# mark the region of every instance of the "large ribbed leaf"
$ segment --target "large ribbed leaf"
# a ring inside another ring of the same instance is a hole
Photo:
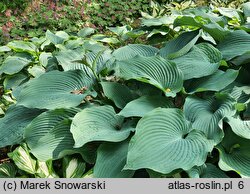
[[[23,135],[25,127],[37,116],[41,113],[42,113],[42,111],[37,109],[29,109],[25,107],[21,106],[13,106],[9,108],[4,117],[0,119],[0,147],[4,147],[8,145],[14,145],[20,143],[23,139]]]
[[[130,44],[123,47],[117,49],[113,52],[113,56],[118,60],[125,60],[130,59],[136,56],[136,55],[143,56],[152,56],[156,55],[159,51],[160,50],[156,48],[148,45],[138,44]]]
[[[19,96],[18,95],[17,104],[32,108],[44,108],[48,109],[63,108],[78,106],[87,95],[94,95],[92,91],[88,88],[91,88],[93,83],[93,79],[80,70],[72,70],[65,72],[55,71],[51,71],[47,73],[41,75],[41,76],[30,81],[24,86]]]
[[[23,53],[18,53],[18,54],[11,56],[9,56],[5,59],[0,67],[0,76],[3,73],[7,74],[12,75],[19,72],[20,71],[26,66],[28,66],[31,62],[32,64],[32,57],[30,55]]]
[[[60,31],[56,32],[55,34],[48,30],[46,32],[46,36],[47,40],[48,40],[55,45],[60,44],[61,44],[65,41],[68,40],[69,36],[66,32]]]
[[[200,36],[201,31],[195,30],[197,31],[185,32],[183,33],[175,39],[168,41],[164,47],[160,49],[160,55],[164,57],[164,58],[173,59],[181,56],[187,53],[194,45]]]
[[[55,56],[59,63],[65,71],[76,69],[86,70],[88,72],[91,70],[86,66],[83,64],[79,62],[76,61],[79,60],[79,61],[83,59],[85,54],[85,49],[83,48],[77,48],[79,49],[71,50],[63,50],[58,52]]]
[[[221,52],[223,56],[226,60],[229,60],[237,56],[243,55],[244,54],[249,51],[250,51],[250,35],[246,32],[242,30],[236,30],[238,31],[231,32],[219,43],[217,47]]]
[[[175,64],[161,57],[157,56],[147,57],[137,56],[132,59],[121,61],[118,63],[119,67],[119,72],[117,72],[118,76],[119,76],[127,80],[134,79],[151,84],[162,90],[166,96],[174,97],[182,88],[183,80],[183,76],[181,71],[177,68]]]
[[[183,72],[184,76],[185,81],[186,79],[197,78],[209,75],[213,73],[218,69],[220,60],[222,59],[221,53],[215,48],[211,45],[206,43],[202,43],[195,46],[186,54],[180,57],[174,59],[171,61],[174,61],[179,69]]]
[[[78,111],[78,109],[57,109],[49,111],[43,113],[36,118],[29,124],[25,130],[24,136],[27,143],[30,149],[32,154],[41,161],[46,161],[52,159],[56,159],[60,158],[64,156],[63,152],[68,150],[72,150],[74,145],[74,141],[71,133],[70,132],[71,119]]]
[[[117,143],[103,143],[99,148],[97,154],[97,158],[96,163],[94,167],[94,177],[97,178],[129,178],[133,176],[134,172],[135,171],[127,170],[123,170],[124,165],[125,166],[127,158],[128,146],[129,141],[125,141]]]
[[[233,133],[232,131],[228,129],[225,133],[225,136],[221,144],[218,145],[217,148],[219,150],[220,156],[219,166],[222,170],[227,171],[235,170],[233,171],[235,171],[243,177],[250,177],[250,167],[249,169],[250,163],[250,140],[248,139],[242,138]]]
[[[245,120],[245,121],[240,118],[239,116],[234,116],[236,117],[228,117],[225,119],[226,121],[230,126],[234,133],[243,138],[250,139],[250,120]]]
[[[191,93],[206,91],[219,91],[223,89],[234,81],[237,77],[239,72],[238,70],[229,69],[225,72],[221,70],[217,70],[214,74],[196,79],[188,80],[187,83],[184,84],[184,86],[187,92],[193,94]]]
[[[215,97],[211,97],[207,99],[201,99],[197,97],[191,96],[187,97],[184,106],[184,113],[187,119],[192,122],[193,129],[194,128],[202,131],[206,134],[206,138],[214,140],[216,144],[220,142],[223,136],[223,132],[221,128],[222,123],[222,119],[225,117],[231,116],[235,114],[235,108],[234,110],[235,101],[227,95],[218,95]]]
[[[197,130],[193,130],[191,125],[184,117],[184,115],[180,109],[168,108],[170,109],[162,108],[157,108],[146,115],[138,122],[135,135],[132,138],[129,145],[129,149],[127,159],[127,163],[124,169],[132,169],[134,170],[142,168],[148,168],[165,174],[177,169],[182,169],[187,170],[196,165],[200,166],[205,162],[207,155],[212,149],[211,142],[207,140],[202,132]]]
[[[122,109],[127,103],[133,100],[136,96],[128,87],[119,83],[115,82],[101,82],[102,87],[104,92],[104,95],[113,101],[117,107]]]
[[[149,112],[156,108],[160,107],[164,108],[168,108],[173,107],[173,103],[168,98],[158,95],[160,96],[143,96],[130,102],[120,111],[119,115],[126,117],[142,117]]]
[[[123,121],[123,117],[116,115],[115,111],[114,111],[113,107],[109,106],[101,106],[99,107],[95,107],[87,108],[80,112],[76,114],[76,115],[73,119],[70,131],[73,135],[75,142],[75,147],[80,147],[89,142],[96,141],[104,141],[117,142],[125,140],[129,136],[131,128],[123,128],[122,125]]]
[[[229,178],[224,172],[212,164],[208,163],[206,164],[201,165],[203,166],[196,166],[187,171],[188,174],[190,178]]]
[[[36,45],[31,42],[27,42],[18,40],[19,41],[14,40],[16,41],[9,42],[7,45],[8,47],[17,52],[27,52],[33,54],[35,54],[36,53],[38,49],[37,49]]]

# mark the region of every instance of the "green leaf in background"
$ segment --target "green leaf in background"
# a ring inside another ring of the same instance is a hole
[[[219,94],[214,97],[210,97],[206,99],[202,99],[194,96],[190,96],[186,98],[184,106],[184,113],[186,118],[191,122],[192,122],[192,127],[196,129],[200,130],[204,132],[207,138],[213,140],[215,144],[217,144],[223,139],[222,120],[225,116],[226,117],[234,115],[236,111],[235,110],[234,106],[236,102],[228,95],[225,95]]]
[[[32,108],[49,109],[61,108],[65,108],[77,106],[82,102],[87,95],[94,95],[95,97],[95,92],[90,90],[94,82],[93,79],[80,70],[72,70],[64,72],[56,71],[51,71],[47,73],[43,74],[39,77],[29,81],[22,89],[20,94],[17,99],[18,105],[21,105]]]
[[[72,122],[70,131],[73,135],[75,143],[75,148],[80,147],[89,142],[96,141],[104,141],[117,142],[125,140],[129,136],[131,129],[123,129],[122,125],[123,121],[123,117],[116,115],[115,111],[114,111],[113,107],[107,105],[105,106],[87,108],[80,112],[75,115]]]
[[[48,52],[42,52],[39,56],[39,61],[40,63],[43,67],[47,67],[51,59],[52,60],[53,60],[53,56],[52,53]]]
[[[0,147],[4,147],[8,145],[14,145],[20,143],[23,139],[23,135],[25,127],[37,116],[41,113],[42,113],[42,111],[37,109],[31,109],[21,106],[16,106],[14,105],[9,108],[3,118],[0,118]]]
[[[237,70],[229,69],[225,72],[221,70],[217,70],[214,74],[208,76],[195,79],[189,80],[185,83],[184,84],[185,89],[188,93],[192,94],[196,92],[209,91],[219,91],[223,89],[234,81],[237,77],[239,73],[239,71]]]
[[[26,127],[24,135],[25,140],[30,149],[32,154],[41,161],[46,161],[51,159],[55,160],[64,156],[64,152],[68,150],[73,150],[74,142],[72,135],[70,132],[71,119],[79,110],[77,109],[58,109],[49,111],[43,113],[37,117]]]
[[[143,96],[130,102],[117,114],[126,117],[142,117],[146,114],[154,109],[159,107],[166,108],[170,108],[174,106],[171,100],[166,97],[162,96]]]
[[[203,29],[203,31],[204,31],[211,35],[215,40],[219,40],[219,41],[223,39],[229,31],[226,30],[217,23],[207,18],[202,18],[204,17],[197,15],[193,15],[195,16],[180,16],[174,20],[174,27],[181,26],[191,26]]]
[[[129,169],[134,170],[144,168],[148,168],[164,174],[172,172],[172,171],[180,168],[186,170],[191,168],[196,165],[200,166],[206,161],[207,153],[211,151],[213,147],[210,141],[205,138],[204,134],[200,131],[194,130],[189,122],[184,118],[184,114],[180,109],[170,108],[169,109],[163,108],[157,108],[144,116],[138,123],[136,127],[136,132],[129,144],[127,163],[124,169]]]
[[[88,27],[82,29],[78,32],[78,36],[85,38],[86,37],[94,33],[95,31],[95,29]]]
[[[125,85],[115,82],[101,82],[101,83],[103,89],[104,95],[113,101],[118,108],[122,109],[126,104],[134,99],[134,98],[138,96],[136,95]]]
[[[131,178],[135,172],[131,170],[122,170],[126,163],[129,141],[127,140],[122,142],[116,143],[103,143],[98,149],[97,154],[97,158],[96,163],[94,167],[94,177],[97,178]]]
[[[238,31],[231,32],[217,45],[217,49],[219,49],[220,50],[222,54],[224,59],[229,60],[233,59],[235,57],[245,54],[245,53],[250,51],[250,35],[246,32],[242,30],[236,30]]]
[[[15,177],[17,170],[14,164],[10,163],[2,163],[4,164],[0,164],[0,178],[15,178]]]
[[[229,178],[224,172],[212,164],[211,163],[207,163],[200,166],[195,166],[189,170],[187,172],[190,178]]]
[[[47,40],[48,40],[55,45],[62,44],[64,43],[64,41],[68,40],[69,36],[68,34],[62,31],[60,31],[55,34],[48,30],[46,32],[46,36]]]
[[[209,75],[213,73],[218,69],[220,60],[222,59],[221,53],[215,48],[210,44],[205,43],[201,43],[196,45],[195,45],[189,52],[182,56],[174,59],[172,61],[176,63],[177,67],[183,72],[184,76],[184,80],[190,79],[193,78],[197,78]]]
[[[142,20],[142,25],[145,26],[152,27],[150,26],[155,26],[168,25],[173,23],[175,18],[177,17],[173,16],[166,16],[168,15],[161,17],[157,18],[143,19]]]
[[[36,160],[30,155],[27,147],[26,144],[21,144],[23,145],[18,146],[14,151],[8,154],[8,155],[14,162],[17,167],[22,170],[31,174],[35,174],[36,172]]]
[[[87,68],[89,72],[89,69],[83,64],[75,61],[80,60],[82,60],[84,57],[85,53],[85,49],[81,47],[73,50],[62,50],[55,54],[55,56],[57,60],[64,70],[65,71],[77,69],[86,70]]]
[[[250,17],[250,2],[245,2],[247,3],[242,4],[242,9],[243,7],[244,16],[247,17],[245,18]]]
[[[8,52],[12,50],[7,46],[0,46],[0,53],[3,52]]]
[[[83,162],[81,158],[67,156],[63,158],[63,177],[66,178],[82,178],[84,174],[86,166],[86,165],[84,161]]]
[[[15,40],[10,42],[7,44],[8,47],[17,52],[27,52],[33,55],[36,55],[36,53],[38,50],[36,46],[36,45],[31,42],[19,41]]]
[[[28,79],[28,76],[21,72],[13,75],[7,76],[5,77],[7,78],[5,78],[3,83],[4,87],[6,90],[13,89],[14,89],[20,85],[27,79]]]
[[[113,57],[114,55],[115,59],[119,61],[124,60],[131,59],[138,55],[147,57],[154,56],[159,52],[159,49],[156,48],[149,45],[137,44],[128,44],[127,46],[121,47],[117,49],[113,52]]]
[[[217,147],[218,150],[220,155],[219,166],[223,171],[230,171],[232,170],[236,172],[243,177],[250,177],[250,167],[249,169],[250,163],[250,140],[248,139],[242,138],[233,133],[229,128],[225,133],[225,137],[224,137],[222,142]]]
[[[148,83],[155,86],[164,92],[166,96],[175,97],[177,92],[179,92],[182,88],[183,80],[183,76],[181,71],[177,68],[175,63],[169,61],[159,56],[145,57],[141,56],[137,56],[132,59],[121,61],[118,62],[119,69],[116,73],[122,78],[127,79],[125,80],[135,79],[142,82]]]
[[[250,120],[244,120],[246,121],[242,120],[239,116],[230,116],[232,117],[227,117],[225,120],[230,126],[233,132],[237,135],[243,138],[250,139]]]
[[[201,34],[201,31],[197,30],[196,31],[186,32],[183,33],[176,38],[169,41],[168,41],[164,47],[160,49],[160,55],[165,58],[172,59],[179,57],[187,53],[195,44],[199,38]]]
[[[18,54],[11,56],[9,56],[5,59],[0,67],[0,76],[3,73],[7,74],[12,75],[19,72],[20,71],[26,66],[27,66],[32,63],[32,58],[29,54],[23,53],[18,53]]]

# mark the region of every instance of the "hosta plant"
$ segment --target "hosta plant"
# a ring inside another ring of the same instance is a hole
[[[0,120],[0,147],[9,149],[9,163],[0,164],[0,177],[127,177],[211,177],[215,178],[226,177],[250,177],[250,130],[249,117],[250,87],[249,82],[250,36],[245,30],[231,30],[213,25],[218,30],[223,29],[224,34],[216,34],[201,26],[181,33],[157,48],[147,44],[129,44],[116,48],[112,37],[92,36],[93,30],[88,28],[73,36],[61,31],[56,33],[47,31],[45,37],[35,38],[29,41],[12,41],[0,50],[15,53],[7,57],[0,67],[1,80],[3,84],[3,96],[9,99],[7,110],[3,109],[4,115]],[[203,38],[205,32],[214,37],[212,42]],[[176,22],[182,19],[177,17]]]

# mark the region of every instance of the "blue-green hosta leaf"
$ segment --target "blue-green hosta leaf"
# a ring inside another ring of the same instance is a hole
[[[41,113],[42,113],[42,111],[37,109],[31,109],[21,106],[11,106],[7,111],[4,117],[0,119],[0,147],[4,147],[8,145],[14,145],[20,143],[23,139],[23,135],[25,127],[37,116]]]
[[[85,54],[85,49],[83,48],[77,48],[79,49],[71,50],[63,50],[58,52],[55,56],[57,60],[64,70],[65,71],[75,69],[79,69],[91,71],[83,64],[76,61],[79,60],[79,61],[83,59]]]
[[[211,97],[207,99],[202,99],[197,97],[191,96],[187,97],[184,106],[184,113],[188,121],[192,122],[192,127],[199,130],[203,131],[206,135],[207,138],[213,140],[215,144],[218,144],[221,140],[223,136],[222,126],[222,118],[234,115],[236,111],[235,110],[234,106],[236,102],[230,97],[227,95],[218,95],[215,97]]]
[[[172,59],[179,57],[185,54],[192,48],[199,38],[201,34],[201,31],[197,30],[196,31],[186,32],[183,33],[176,38],[172,40],[168,41],[164,47],[160,49],[160,55],[165,58]]]
[[[224,137],[222,142],[217,147],[218,150],[220,155],[219,166],[223,171],[231,171],[231,170],[235,171],[240,175],[243,177],[250,177],[250,167],[249,169],[250,163],[250,140],[248,139],[242,138],[233,133],[229,128],[225,133],[225,137]]]
[[[53,60],[53,56],[52,53],[48,52],[49,53],[45,52],[42,52],[39,56],[39,60],[40,64],[44,67],[48,67],[47,66],[51,59],[52,60]]]
[[[131,178],[135,172],[131,170],[123,170],[124,165],[125,166],[127,158],[128,149],[129,141],[127,140],[122,142],[116,143],[103,143],[98,149],[97,154],[97,158],[96,163],[94,167],[94,177],[97,178]]]
[[[36,161],[30,154],[26,145],[27,144],[23,144],[19,146],[14,150],[14,151],[8,154],[8,155],[14,162],[18,168],[22,170],[31,174],[35,174],[36,172]]]
[[[121,109],[126,106],[126,104],[134,99],[134,98],[138,96],[136,95],[126,86],[116,82],[101,82],[102,87],[103,89],[104,95],[113,101],[117,107]]]
[[[237,70],[229,69],[225,72],[221,70],[217,70],[214,74],[196,79],[188,80],[184,85],[187,92],[192,94],[196,92],[209,91],[219,91],[223,89],[234,81],[237,77],[239,73],[239,71]]]
[[[213,147],[210,141],[205,138],[204,134],[200,131],[193,129],[190,123],[184,117],[184,115],[180,109],[170,108],[169,109],[163,108],[157,108],[146,115],[139,121],[136,127],[136,132],[129,144],[127,163],[124,169],[130,169],[134,170],[142,168],[148,168],[164,174],[169,173],[177,169],[182,169],[187,170],[196,165],[200,166],[206,161],[207,153],[211,151]]]
[[[250,51],[250,35],[246,32],[242,30],[236,30],[238,31],[231,32],[228,34],[226,36],[217,46],[217,47],[221,52],[223,56],[226,60],[229,60],[235,57],[245,54],[245,53]]]
[[[26,66],[27,66],[32,63],[32,59],[30,55],[23,53],[18,53],[18,54],[11,56],[9,56],[5,59],[0,67],[0,76],[3,73],[7,74],[12,75],[19,72],[20,71]]]
[[[86,56],[86,61],[97,74],[99,74],[106,66],[107,61],[112,58],[111,53],[111,51],[107,49],[104,49],[104,50],[97,52],[87,52],[85,56]]]
[[[43,74],[39,77],[29,81],[22,89],[17,99],[17,104],[32,108],[50,109],[61,108],[65,108],[77,106],[82,102],[87,95],[95,95],[90,89],[94,83],[93,79],[80,70],[72,70],[64,72],[56,71],[51,71],[47,73]]]
[[[159,51],[160,50],[156,48],[148,45],[138,44],[130,44],[123,47],[117,49],[113,52],[113,56],[114,56],[116,60],[121,61],[121,60],[125,60],[133,58],[138,55],[141,56],[147,56],[147,57],[151,56],[155,56]]]
[[[9,163],[2,163],[4,164],[0,164],[0,178],[15,178],[15,177],[17,170],[15,166],[13,165],[15,164]]]
[[[248,2],[243,4],[242,5],[242,6],[245,18],[246,17],[250,17],[250,2]]]
[[[201,165],[203,166],[195,166],[189,170],[187,172],[190,178],[229,178],[224,172],[212,164],[208,163],[206,164]]]
[[[171,16],[167,15],[169,16],[165,16],[158,18],[142,19],[142,25],[150,27],[153,26],[157,26],[168,25],[173,23],[175,18],[177,17],[175,16]]]
[[[27,78],[28,80],[28,76],[21,72],[20,73],[8,76],[7,75],[5,79],[4,80],[4,84],[3,82],[4,87],[6,90],[13,89],[17,87],[23,83]]]
[[[250,139],[250,120],[244,120],[246,121],[242,120],[239,116],[230,116],[232,117],[228,117],[225,119],[226,121],[230,126],[233,132],[239,136],[243,138]]]
[[[46,32],[46,36],[47,40],[48,40],[55,45],[62,44],[64,43],[64,41],[68,40],[69,36],[66,32],[60,31],[56,33],[55,34],[48,30]]]
[[[117,73],[119,77],[126,79],[126,80],[135,79],[142,82],[148,83],[155,86],[164,92],[166,96],[174,97],[182,88],[183,80],[183,76],[181,71],[177,68],[175,64],[159,56],[145,57],[141,56],[137,56],[132,59],[121,61],[118,62],[119,70]]]
[[[67,156],[63,158],[63,177],[66,178],[82,178],[84,174],[86,166],[85,162],[80,158],[73,157]]]
[[[104,141],[117,142],[125,140],[130,134],[131,128],[126,128],[124,129],[122,125],[123,121],[123,117],[116,115],[115,111],[114,111],[113,107],[109,106],[101,106],[99,107],[95,107],[87,108],[80,112],[75,115],[72,122],[70,131],[73,135],[75,142],[75,148],[80,147],[84,145],[89,142],[98,141]]]
[[[120,42],[117,38],[101,34],[96,34],[92,36],[91,35],[91,39],[97,41],[105,43],[114,44],[116,44]]]
[[[79,36],[84,38],[94,33],[95,31],[95,29],[88,27],[82,29],[76,34]]]
[[[184,80],[190,79],[193,78],[197,78],[209,75],[213,73],[218,69],[220,60],[222,59],[221,53],[215,48],[210,44],[205,43],[201,43],[201,44],[196,45],[186,54],[180,57],[173,59],[172,61],[176,63],[177,67],[183,72],[184,76]]]
[[[24,135],[25,140],[31,150],[32,154],[41,161],[46,161],[52,159],[56,159],[60,158],[64,156],[64,152],[68,150],[73,150],[74,142],[72,135],[70,132],[71,118],[80,110],[76,109],[57,109],[49,111],[43,113],[37,117],[26,127]]]
[[[142,117],[146,114],[154,109],[159,107],[166,108],[170,108],[174,106],[172,102],[167,98],[163,96],[158,95],[156,96],[143,96],[130,102],[117,114],[126,117]]]
[[[31,42],[27,42],[18,40],[19,41],[14,40],[16,41],[9,42],[7,45],[8,47],[17,52],[27,52],[32,54],[35,55],[38,50],[36,46],[36,45]]]

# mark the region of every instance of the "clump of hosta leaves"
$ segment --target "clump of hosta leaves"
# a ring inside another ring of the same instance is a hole
[[[0,177],[143,177],[250,177],[250,149],[249,104],[250,100],[249,69],[250,36],[246,30],[230,30],[225,26],[220,26],[220,20],[206,20],[212,15],[205,15],[204,19],[209,23],[202,25],[192,16],[176,17],[175,23],[191,22],[197,25],[195,29],[186,30],[158,47],[146,44],[123,44],[128,37],[138,38],[138,30],[130,30],[126,27],[111,28],[117,36],[91,35],[94,31],[89,28],[83,30],[76,35],[69,35],[63,31],[55,33],[47,31],[46,36],[28,41],[13,41],[0,48],[6,52],[10,50],[15,53],[5,59],[0,67],[1,80],[3,84],[3,93],[9,92],[9,96],[13,101],[0,121],[0,147],[12,147],[12,152],[8,154],[11,162],[0,164]],[[123,45],[117,49],[115,45]]]

